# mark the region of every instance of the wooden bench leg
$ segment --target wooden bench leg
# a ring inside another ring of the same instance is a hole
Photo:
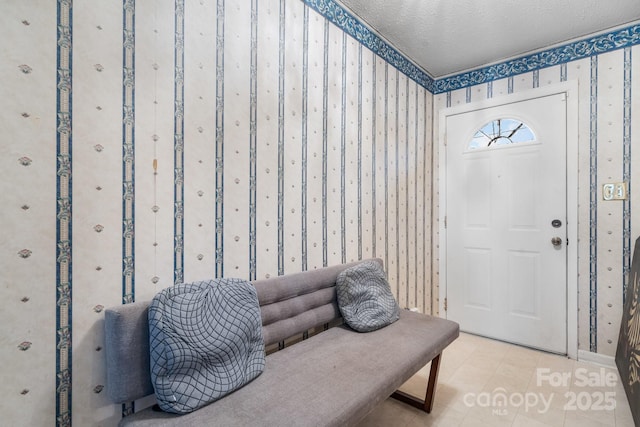
[[[430,413],[433,407],[434,398],[437,382],[439,370],[439,366],[441,354],[438,354],[431,362],[431,366],[426,393],[425,400],[422,400],[399,390],[393,393],[391,397],[424,411]]]

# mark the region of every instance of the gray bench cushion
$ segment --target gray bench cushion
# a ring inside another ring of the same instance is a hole
[[[333,328],[266,357],[265,371],[250,384],[195,412],[180,416],[164,413],[153,412],[150,408],[124,418],[120,425],[135,426],[200,426],[204,425],[239,426],[345,426],[354,424],[438,354],[458,336],[458,324],[447,320],[401,310],[400,320],[386,327],[363,335],[345,327]]]
[[[250,283],[240,279],[226,278],[178,285],[164,289],[154,297],[149,308],[150,359],[151,375],[158,404],[165,411],[181,414],[191,412],[220,398],[251,381],[262,372],[265,362],[261,317],[256,290]]]

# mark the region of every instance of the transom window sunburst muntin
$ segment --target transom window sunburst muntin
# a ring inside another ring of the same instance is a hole
[[[536,140],[534,133],[525,123],[519,120],[511,118],[500,118],[487,123],[476,132],[468,145],[469,150],[493,147],[526,142],[531,142]]]

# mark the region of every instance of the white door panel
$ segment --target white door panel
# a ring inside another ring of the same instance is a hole
[[[538,320],[541,318],[540,305],[540,278],[538,273],[541,267],[540,262],[540,254],[536,252],[514,251],[510,251],[508,258],[508,278],[510,285],[508,289],[509,297],[509,314],[513,316],[520,316]]]
[[[448,309],[447,317],[460,323],[461,330],[560,353],[567,353],[566,210],[566,95],[562,93],[454,115],[446,116],[446,274]],[[468,144],[476,130],[496,118],[518,118],[532,129],[536,137],[534,142],[524,142],[490,148],[469,150]],[[553,236],[562,238],[560,248],[551,244]],[[563,224],[555,229],[551,224],[555,218]]]
[[[472,248],[467,247],[465,250],[465,262],[467,266],[464,282],[467,286],[465,293],[465,305],[470,308],[484,310],[491,310],[491,273],[490,269],[491,255],[490,249]],[[474,286],[468,286],[471,282]]]

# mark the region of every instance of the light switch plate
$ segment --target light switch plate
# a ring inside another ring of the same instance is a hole
[[[602,195],[603,193],[603,200],[607,201],[616,200],[627,200],[628,196],[627,187],[627,182],[618,182],[616,183],[609,183],[603,184]]]

